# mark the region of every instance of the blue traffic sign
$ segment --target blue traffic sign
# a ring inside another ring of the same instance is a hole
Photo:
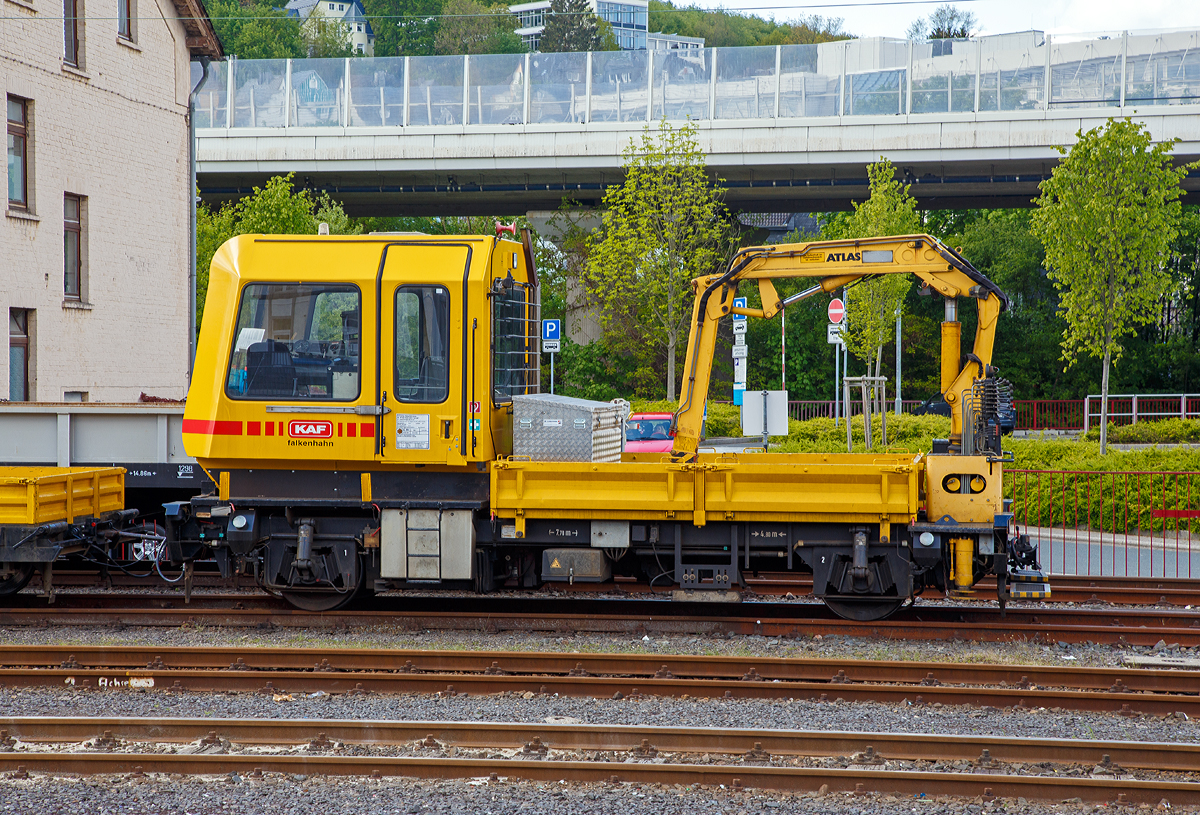
[[[743,297],[735,297],[733,300],[733,308],[747,308],[747,298]],[[734,314],[732,318],[735,321],[744,321],[747,319],[745,315]]]
[[[546,319],[542,321],[542,340],[559,340],[561,336],[561,319]]]

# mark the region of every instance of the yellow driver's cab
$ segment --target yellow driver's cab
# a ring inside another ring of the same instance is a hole
[[[528,236],[521,242],[494,236],[372,235],[362,236],[238,236],[225,243],[214,256],[183,427],[184,445],[215,481],[214,494],[193,502],[192,528],[179,534],[233,562],[260,551],[270,589],[348,592],[363,576],[351,565],[339,564],[335,545],[328,568],[321,568],[302,540],[341,539],[371,548],[362,519],[344,525],[333,518],[366,511],[377,528],[386,509],[401,511],[410,529],[412,512],[432,505],[440,517],[419,522],[439,528],[444,510],[477,512],[487,506],[487,461],[511,452],[511,396],[536,392],[540,375],[538,347],[539,295]],[[470,563],[457,565],[452,579],[470,579],[473,570]],[[244,511],[227,523],[228,506]],[[275,534],[292,542],[272,548]],[[447,578],[439,563],[437,579]]]
[[[195,368],[183,425],[185,448],[213,474],[246,468],[357,468],[365,471],[409,465],[461,468],[507,451],[511,442],[497,420],[510,409],[511,395],[537,391],[537,284],[521,243],[482,236],[389,236],[315,237],[244,235],[228,241],[214,256]]]

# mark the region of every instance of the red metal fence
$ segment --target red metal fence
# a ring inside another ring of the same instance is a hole
[[[1109,395],[1108,420],[1110,424],[1122,425],[1168,418],[1200,418],[1200,394],[1118,395]],[[1102,399],[1097,395],[1088,395],[1084,401],[1083,430],[1100,426]]]
[[[1015,404],[1016,412],[1016,429],[1023,430],[1082,430],[1084,423],[1084,400],[1017,400]]]
[[[1012,508],[1021,531],[1038,545],[1041,564],[1049,573],[1095,576],[1163,577],[1200,577],[1200,472],[1111,472],[1006,470],[1004,496],[1013,500]]]

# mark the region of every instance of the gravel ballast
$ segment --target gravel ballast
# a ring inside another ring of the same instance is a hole
[[[581,723],[943,734],[1173,742],[1196,742],[1196,722],[1181,719],[1079,712],[752,699],[643,697],[616,700],[534,695],[445,696],[414,694],[365,695],[220,693],[50,688],[0,688],[0,716],[365,719],[540,722],[577,720]],[[832,793],[814,797],[750,790],[619,785],[350,778],[266,774],[264,780],[221,777],[53,777],[33,773],[28,780],[0,775],[0,815],[29,812],[146,815],[153,813],[304,815],[455,813],[678,813],[688,815],[800,812],[822,815],[1028,813],[1085,813],[1097,810],[1093,805],[937,798],[933,789],[927,798]],[[10,644],[380,648],[727,655],[1091,666],[1119,665],[1152,649],[1090,645],[896,641],[859,638],[669,637],[413,631],[389,624],[333,632],[313,629],[227,629],[190,625],[182,627],[11,627],[0,630],[0,641]],[[1163,643],[1153,653],[1189,657],[1195,652]],[[1104,811],[1131,812],[1137,807],[1104,807]]]
[[[460,815],[543,815],[750,815],[754,813],[810,813],[814,815],[869,815],[903,813],[918,815],[984,815],[988,813],[1079,814],[1097,811],[1136,812],[1138,807],[1102,807],[1079,803],[1043,803],[1014,799],[981,800],[846,793],[796,794],[720,788],[622,784],[541,783],[474,780],[417,781],[406,779],[337,778],[268,774],[261,781],[227,776],[185,779],[156,776],[134,779],[107,777],[76,779],[33,775],[27,780],[0,779],[0,813],[127,815],[250,813],[257,815]]]
[[[1146,716],[1126,717],[1105,713],[979,708],[964,706],[894,706],[885,704],[751,699],[682,699],[649,696],[638,699],[592,699],[539,694],[442,697],[422,694],[379,695],[277,694],[283,698],[252,693],[205,693],[119,690],[105,691],[34,688],[0,690],[0,716],[128,717],[343,719],[384,719],[414,721],[474,721],[535,723],[567,719],[586,724],[647,725],[651,726],[885,732],[1173,742],[1192,742],[1197,736],[1196,721]]]

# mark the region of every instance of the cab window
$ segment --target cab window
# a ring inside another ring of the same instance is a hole
[[[249,284],[243,289],[234,336],[225,394],[234,399],[271,399],[317,401],[352,401],[358,398],[360,383],[360,328],[361,298],[356,286],[282,283],[278,284]]]
[[[404,286],[397,289],[395,297],[394,396],[398,401],[412,403],[442,403],[448,398],[449,382],[449,342],[450,300],[448,290],[441,286]]]

